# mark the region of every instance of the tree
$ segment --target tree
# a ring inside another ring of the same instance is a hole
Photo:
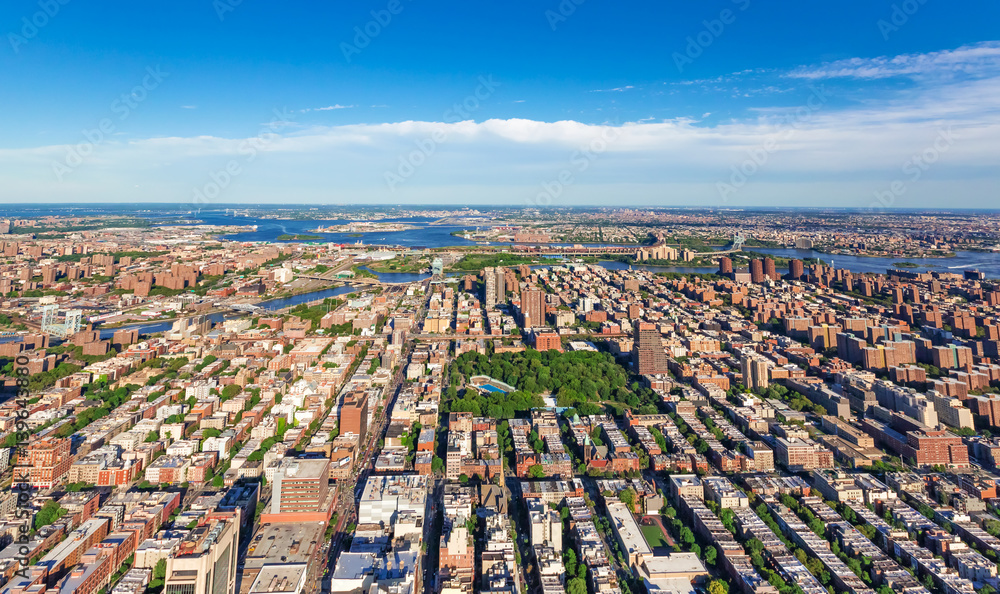
[[[857,575],[860,577],[864,575],[864,571],[862,568],[861,563],[859,559],[855,557],[856,558],[849,558],[847,562],[847,566]]]
[[[577,560],[576,556],[575,551],[571,549],[567,549],[564,553],[563,562],[564,560],[564,567],[568,576],[576,575],[576,568]]]
[[[624,490],[619,493],[619,500],[628,507],[629,510],[633,513],[635,513],[635,500],[636,494],[634,490],[630,488]]]
[[[825,533],[825,524],[817,517],[812,519],[809,524],[810,529],[818,536],[823,537]]]
[[[528,467],[528,473],[531,478],[541,478],[545,477],[545,472],[543,466],[538,464]]]
[[[153,570],[153,574],[152,575],[153,579],[164,579],[166,575],[166,559],[161,559],[157,561],[157,562]]]
[[[679,533],[680,538],[685,544],[689,545],[694,544],[695,540],[694,533],[686,526],[684,526]]]
[[[726,508],[720,511],[719,516],[720,520],[726,529],[732,533],[735,533],[735,515],[732,509]]]
[[[432,459],[432,471],[436,473],[441,472],[444,468],[444,461],[436,455]]]
[[[578,577],[567,580],[567,594],[588,594],[587,585],[585,579]]]
[[[53,523],[65,515],[68,511],[63,508],[54,500],[48,500],[43,505],[36,515],[34,521],[34,525],[36,530]]]
[[[460,483],[464,484],[468,483],[469,479],[470,478],[464,473],[460,475],[459,479]]]
[[[708,594],[729,594],[729,588],[727,583],[721,580],[712,580],[709,584],[707,591],[708,591]]]
[[[709,546],[704,552],[704,556],[705,560],[710,566],[714,566],[717,560],[717,549],[713,546]]]

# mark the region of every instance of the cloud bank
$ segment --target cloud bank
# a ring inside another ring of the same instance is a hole
[[[292,113],[352,108],[341,104],[284,113],[251,137],[229,138],[210,135],[123,140],[110,137],[94,145],[69,171],[59,175],[56,166],[88,146],[56,145],[0,150],[0,172],[6,181],[3,199],[9,202],[49,201],[264,202],[334,202],[540,204],[543,193],[551,205],[687,204],[709,206],[743,205],[866,206],[885,185],[906,176],[906,165],[933,148],[943,131],[954,139],[897,198],[893,207],[997,207],[1000,197],[1000,43],[990,42],[941,52],[845,60],[797,68],[774,76],[798,85],[784,95],[800,102],[792,107],[757,106],[752,117],[707,123],[685,118],[592,124],[569,120],[548,122],[514,118],[453,122],[409,121],[304,127],[294,124]],[[866,98],[863,85],[892,78],[904,79],[907,85]],[[837,100],[845,78],[862,86],[846,87],[862,99]],[[719,192],[740,172],[745,178],[735,193]],[[732,74],[727,80],[761,75],[759,71]]]

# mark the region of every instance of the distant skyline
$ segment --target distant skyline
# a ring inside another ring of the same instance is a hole
[[[280,5],[224,0],[117,6],[106,14],[71,0],[49,5],[13,0],[0,6],[0,68],[3,72],[0,154],[0,203],[150,202],[197,206],[247,203],[514,206],[685,206],[704,207],[991,208],[1000,203],[1000,4],[994,1],[797,3],[726,0],[635,7],[590,0],[461,3],[393,0],[317,6],[300,1]]]
[[[871,211],[867,207],[775,206],[712,207],[664,205],[639,205],[621,204],[614,206],[586,205],[559,205],[543,209],[532,207],[507,204],[477,204],[473,205],[439,204],[397,204],[393,203],[325,204],[310,203],[302,204],[278,203],[213,203],[201,207],[200,211],[289,211],[312,210],[321,212],[357,210],[361,212],[402,211],[468,210],[482,212],[509,210],[515,211],[526,210],[542,213],[550,211],[610,211],[621,210],[715,212],[795,212],[814,213],[833,212],[847,214],[863,214]],[[57,210],[56,215],[71,213],[83,216],[90,212],[100,212],[110,214],[121,213],[127,215],[152,212],[169,218],[177,216],[176,209],[191,210],[190,204],[146,202],[138,203],[104,202],[66,202],[62,203],[3,203],[11,216],[53,208]],[[986,213],[1000,213],[1000,207],[992,208],[904,208],[898,207],[881,212],[887,215],[940,214],[973,212]]]

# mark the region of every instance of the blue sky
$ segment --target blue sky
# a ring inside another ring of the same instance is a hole
[[[775,205],[906,207],[941,206],[990,207],[1000,204],[1000,44],[997,27],[1000,5],[996,1],[810,2],[731,0],[645,3],[592,0],[462,2],[406,0],[336,3],[218,0],[124,3],[100,11],[79,0],[9,1],[0,6],[0,68],[6,84],[1,85],[0,201],[419,203],[494,204],[548,206],[629,204],[726,206]]]

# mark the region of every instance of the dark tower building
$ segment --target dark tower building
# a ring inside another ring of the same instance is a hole
[[[762,283],[765,279],[763,263],[761,259],[755,259],[750,262],[750,267],[751,283]]]
[[[542,290],[532,288],[521,291],[520,297],[521,301],[520,308],[523,328],[528,328],[542,326],[545,324],[545,294]]]
[[[634,334],[634,342],[632,352],[632,357],[636,372],[641,375],[652,374],[662,374],[668,372],[668,360],[662,344],[660,333],[656,325],[646,322],[638,322]]]
[[[802,261],[797,259],[793,259],[789,261],[789,275],[792,280],[798,280],[803,276],[804,272],[804,266]]]
[[[778,280],[778,276],[773,259],[769,258],[763,258],[764,273],[765,277],[774,280]]]
[[[719,261],[719,274],[724,275],[733,273],[732,260],[728,257],[722,257]]]

